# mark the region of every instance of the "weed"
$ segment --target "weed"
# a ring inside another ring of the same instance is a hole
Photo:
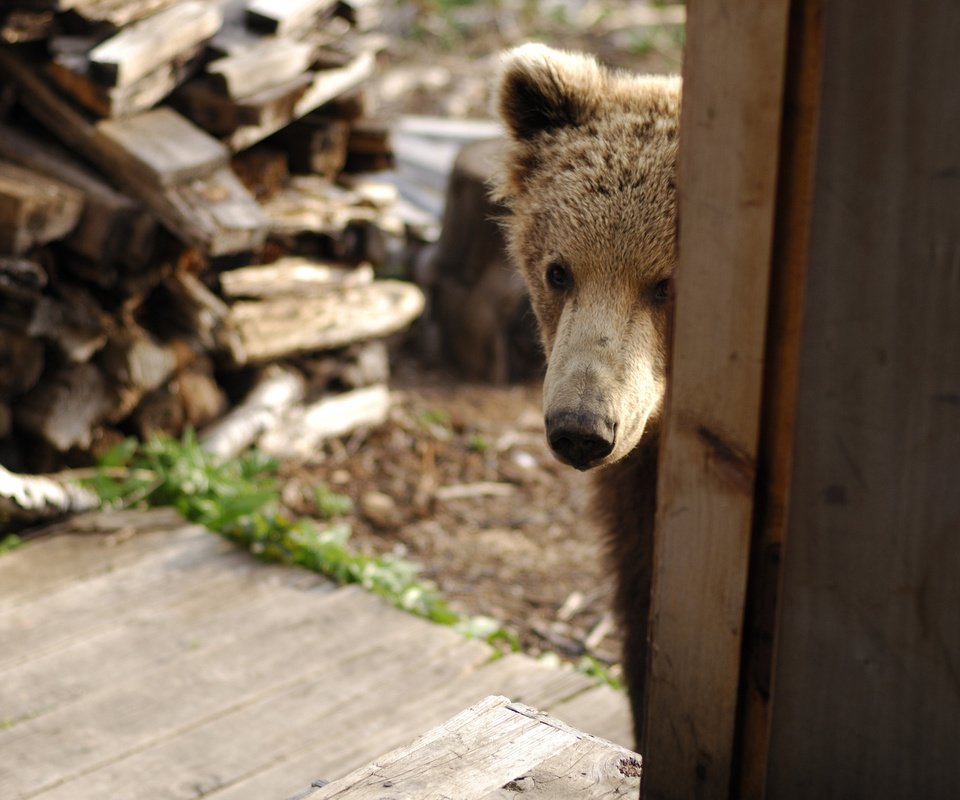
[[[489,448],[489,444],[485,437],[481,434],[477,433],[472,435],[468,440],[467,445],[470,450],[480,453],[485,453]]]
[[[14,534],[9,534],[0,539],[0,555],[10,552],[22,546],[23,540],[18,536]]]
[[[349,497],[336,493],[323,483],[314,488],[314,502],[317,515],[320,519],[327,520],[348,515],[353,510],[353,502]]]

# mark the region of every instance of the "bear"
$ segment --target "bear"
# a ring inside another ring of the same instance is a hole
[[[592,470],[593,513],[605,535],[610,570],[615,576],[614,607],[624,634],[623,668],[631,703],[637,746],[642,740],[642,706],[646,668],[659,432],[667,375],[672,276],[678,260],[677,168],[681,87],[680,77],[635,75],[602,67],[594,57],[528,43],[505,53],[495,98],[508,139],[490,191],[507,209],[503,222],[512,259],[525,278],[547,363],[543,386],[544,424],[549,446],[559,460],[579,470]]]

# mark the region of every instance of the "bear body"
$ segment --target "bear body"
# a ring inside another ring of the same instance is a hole
[[[680,106],[679,78],[629,75],[604,69],[592,58],[530,43],[505,54],[499,89],[499,110],[511,137],[493,193],[510,209],[505,223],[510,252],[526,281],[548,364],[543,386],[546,435],[557,458],[580,470],[594,470],[594,511],[606,533],[610,566],[616,577],[615,606],[625,633],[624,666],[639,743],[645,673],[655,505],[658,434],[667,373],[668,323],[671,277],[677,263],[677,222],[676,177]]]

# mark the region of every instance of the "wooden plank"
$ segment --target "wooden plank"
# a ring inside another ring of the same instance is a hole
[[[795,440],[775,660],[773,712],[766,796],[780,798],[952,798],[960,781],[956,743],[960,739],[959,646],[956,610],[960,603],[957,466],[960,437],[960,295],[960,99],[952,77],[960,72],[960,6],[949,0],[928,0],[908,7],[886,0],[824,5],[823,77],[796,417]]]
[[[171,5],[179,0],[138,0],[134,3],[130,0],[50,0],[61,11],[71,10],[82,18],[91,22],[105,22],[117,28],[121,28],[159,11]]]
[[[592,687],[574,697],[548,709],[551,714],[578,729],[601,736],[614,743],[630,749],[634,747],[634,733],[625,693],[604,685]]]
[[[777,172],[788,10],[787,0],[747,4],[721,0],[705,0],[691,13],[687,26],[679,172],[680,264],[677,273],[672,360],[660,451],[647,688],[641,749],[646,758],[645,793],[648,798],[727,798],[730,785],[745,595],[750,544]]]
[[[111,86],[128,86],[180,55],[191,50],[214,35],[222,24],[222,16],[216,5],[198,0],[183,0],[174,5],[125,28],[92,49],[88,57],[92,75],[99,81]]]
[[[32,541],[17,551],[16,558],[0,558],[0,613],[7,608],[53,594],[68,584],[117,569],[126,563],[140,558],[142,553],[159,548],[169,540],[168,531],[186,527],[183,518],[172,509],[162,508],[143,511],[98,511],[75,515],[66,522],[52,524],[43,530],[47,537]],[[78,534],[102,534],[92,546],[90,539]]]
[[[136,170],[142,179],[156,186],[167,187],[209,175],[228,161],[229,153],[223,145],[169,107],[161,107],[121,120],[102,120],[96,124],[96,131],[103,141],[103,149],[115,149],[131,169]]]
[[[322,684],[321,676],[336,663],[357,664],[378,651],[381,658],[408,637],[421,621],[405,615],[394,616],[395,610],[359,589],[322,593],[323,603],[304,601],[282,609],[279,620],[256,616],[220,646],[195,648],[178,660],[107,685],[100,691],[0,732],[0,750],[6,763],[18,765],[15,771],[0,770],[0,790],[7,796],[45,792],[108,762],[122,759],[153,744],[215,718],[262,695],[293,688],[309,675]],[[305,637],[306,631],[324,633]]]
[[[427,682],[423,691],[400,693],[389,704],[392,712],[386,716],[377,710],[376,696],[370,698],[371,706],[360,706],[355,713],[335,716],[336,741],[319,736],[305,743],[306,747],[299,755],[252,776],[214,795],[217,800],[257,800],[265,796],[284,796],[299,793],[319,778],[330,780],[339,778],[385,752],[409,741],[413,731],[417,734],[442,723],[455,713],[491,694],[506,694],[526,704],[549,710],[561,703],[587,693],[594,685],[591,679],[568,668],[561,669],[535,661],[521,654],[510,654],[492,662],[488,660],[473,671],[464,670],[457,676],[448,680]],[[618,723],[629,729],[629,715],[625,697],[621,695],[622,704],[617,715]],[[602,735],[604,730],[586,731]]]
[[[770,728],[773,658],[779,576],[785,537],[794,435],[805,274],[808,255],[815,143],[820,85],[823,0],[796,0],[791,4],[777,204],[769,308],[758,469],[764,480],[758,485],[748,592],[738,729],[739,753],[732,795],[745,800],[759,800],[764,796]]]
[[[355,800],[382,798],[384,787],[395,800],[439,800],[451,797],[462,798],[511,797],[520,791],[535,797],[565,798],[606,797],[639,793],[640,767],[637,755],[576,731],[542,713],[495,695],[479,703],[408,745],[387,755],[308,796],[313,800],[348,798]]]
[[[378,614],[368,619],[347,614],[353,631],[326,641],[329,628],[316,626],[317,635],[309,642],[300,641],[301,651],[293,666],[259,685],[243,687],[221,714],[212,716],[172,738],[157,739],[154,743],[88,775],[83,775],[39,796],[45,800],[74,800],[78,797],[163,797],[186,784],[207,796],[220,797],[219,788],[231,789],[237,780],[259,774],[271,766],[284,763],[314,742],[323,742],[336,751],[346,723],[353,717],[381,718],[383,708],[403,707],[404,701],[438,683],[452,681],[490,657],[488,646],[465,641],[452,631],[407,617],[414,628],[391,632],[391,625]],[[385,739],[374,729],[363,744],[366,754],[381,753],[395,745],[395,734]],[[275,782],[261,797],[284,797]],[[390,618],[404,620],[403,614],[380,604]]]
[[[246,20],[249,27],[258,30],[279,35],[302,31],[313,26],[321,15],[329,11],[334,4],[331,0],[248,0],[246,7]]]
[[[399,281],[381,280],[366,285],[338,286],[322,296],[238,302],[231,306],[228,323],[238,334],[242,353],[234,354],[239,363],[255,363],[294,353],[330,349],[365,340],[387,336],[404,328],[417,318],[423,309],[424,296],[415,285]]]
[[[206,72],[217,79],[221,84],[218,88],[234,99],[248,97],[264,90],[286,83],[307,71],[313,61],[315,48],[309,43],[282,39],[266,38],[241,52],[225,56],[210,62],[206,67]]]
[[[85,107],[99,116],[114,117],[128,116],[152,108],[198,70],[203,54],[203,45],[198,45],[181,54],[177,59],[162,64],[133,82],[122,86],[105,86],[92,78],[89,59],[85,53],[67,52],[58,54],[46,66],[46,73],[61,89]]]
[[[112,618],[109,624],[54,649],[49,649],[2,671],[3,691],[0,715],[8,729],[27,719],[37,719],[114,683],[122,682],[165,665],[172,665],[198,648],[222,647],[248,625],[251,618],[278,623],[286,616],[290,607],[310,598],[303,590],[311,583],[293,581],[300,576],[318,586],[323,580],[309,572],[280,567],[269,567],[250,559],[232,558],[221,563],[221,575],[188,590],[172,586],[159,602],[149,607],[149,613]]]

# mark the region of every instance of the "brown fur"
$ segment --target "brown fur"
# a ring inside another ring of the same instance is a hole
[[[512,255],[526,280],[549,364],[543,387],[547,434],[558,457],[580,469],[595,469],[595,513],[606,530],[610,563],[617,577],[616,608],[625,632],[624,666],[639,740],[646,655],[659,420],[666,378],[668,284],[676,263],[676,168],[680,99],[679,79],[630,75],[605,70],[590,57],[553,50],[540,45],[525,45],[505,55],[498,103],[512,140],[494,194],[511,209],[506,229]]]

